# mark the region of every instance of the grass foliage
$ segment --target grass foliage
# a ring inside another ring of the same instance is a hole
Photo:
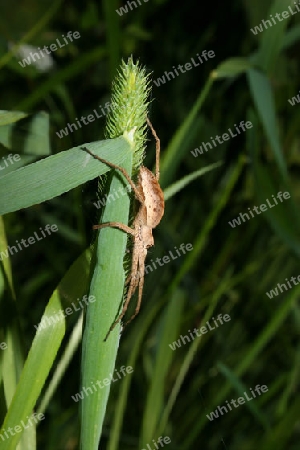
[[[236,0],[205,5],[202,15],[195,14],[199,4],[192,0],[177,4],[168,0],[144,2],[121,16],[115,10],[123,5],[116,0],[97,2],[41,2],[26,0],[15,15],[11,2],[0,5],[0,76],[2,87],[0,121],[0,347],[0,449],[127,450],[154,448],[160,436],[171,438],[165,449],[296,450],[299,446],[299,333],[300,329],[299,288],[291,279],[300,275],[299,105],[288,102],[298,93],[300,14],[295,14],[255,34],[250,30],[280,12],[295,8],[293,0],[240,2]],[[134,214],[128,195],[114,195],[125,187],[123,178],[82,151],[83,146],[127,169],[135,177],[140,164],[153,169],[155,161],[155,143],[144,122],[147,111],[161,141],[161,183],[166,195],[165,215],[154,233],[155,246],[149,250],[141,312],[119,338],[120,326],[116,327],[106,344],[102,341],[121,303],[130,259],[130,239],[120,230],[104,229],[97,236],[91,225],[113,219],[129,224]],[[53,67],[42,71],[33,63],[23,68],[19,64],[22,45],[49,46],[70,30],[79,32],[81,37],[51,53]],[[158,86],[151,81],[187,63],[204,49],[213,50],[216,56]],[[73,401],[76,394],[124,366],[134,368],[125,377],[85,395],[84,401]],[[268,391],[211,420],[207,417],[213,410],[250,393],[258,385],[267,385]],[[191,152],[243,122],[251,121],[252,127],[196,156]],[[94,295],[97,301],[38,331],[34,326],[77,304],[85,296]],[[289,192],[290,198],[252,217],[248,211],[273,199],[280,192]],[[8,432],[34,413],[45,415],[38,423],[12,435]],[[21,243],[44,230],[47,224],[56,224],[59,231],[26,246]],[[193,339],[192,331],[216,322],[221,315],[231,319]],[[233,228],[228,222],[246,213],[249,217]],[[117,104],[107,121],[106,102]],[[18,250],[5,256],[8,247],[15,246]],[[182,252],[183,245],[191,244],[193,250]],[[10,155],[20,155],[20,160],[11,162]],[[86,125],[80,119],[93,115]],[[175,351],[169,345],[178,340]],[[277,288],[277,295],[266,295]]]

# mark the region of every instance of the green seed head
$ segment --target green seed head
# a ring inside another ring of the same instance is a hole
[[[138,61],[135,65],[131,56],[126,64],[123,60],[112,86],[112,94],[111,109],[107,119],[106,129],[105,133],[107,138],[115,138],[123,134],[132,145],[134,153],[133,164],[133,171],[135,172],[142,162],[146,143],[146,120],[149,103],[149,95],[150,91],[149,82],[149,76]]]

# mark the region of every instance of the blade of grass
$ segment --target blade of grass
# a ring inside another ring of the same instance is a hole
[[[0,179],[0,214],[4,214],[34,205],[43,202],[59,195],[107,172],[109,169],[107,165],[101,163],[93,158],[81,148],[87,146],[93,152],[103,158],[108,159],[115,164],[121,164],[128,151],[129,143],[123,137],[86,144],[85,144],[46,158],[10,173]]]
[[[278,126],[276,120],[275,105],[274,98],[270,82],[265,75],[257,70],[251,69],[247,73],[250,90],[255,105],[260,118],[268,140],[273,151],[274,157],[282,176],[285,181],[288,179],[287,169],[279,139]]]
[[[177,130],[162,157],[160,170],[161,172],[161,185],[165,186],[169,184],[173,178],[174,174],[186,151],[184,144],[184,140],[190,131],[202,106],[208,95],[213,83],[213,77],[210,75],[192,108],[182,125]]]
[[[198,339],[194,339],[187,352],[181,365],[181,367],[174,384],[165,407],[159,426],[157,433],[157,436],[160,436],[165,430],[172,410],[181,387],[197,352],[202,344],[202,336]],[[227,288],[231,273],[228,271],[223,279],[220,283],[217,290],[213,294],[208,308],[202,320],[203,325],[211,318],[214,311],[220,299],[226,290]]]
[[[34,339],[23,369],[17,388],[5,418],[0,432],[6,439],[1,444],[2,450],[14,450],[18,443],[26,426],[28,427],[29,418],[46,379],[49,373],[65,332],[65,322],[62,320],[53,327],[48,327],[39,331],[36,335]],[[45,311],[45,315],[49,317],[53,316],[62,307],[56,290],[50,300]],[[6,437],[8,428],[15,429],[15,435]],[[43,420],[42,416],[37,418]]]
[[[133,323],[132,327],[134,327],[131,336],[130,341],[128,345],[131,350],[128,358],[127,365],[128,366],[134,367],[140,352],[142,351],[142,343],[151,325],[161,306],[158,302],[155,306],[145,313],[141,313],[138,324]],[[130,374],[125,377],[122,383],[116,407],[110,434],[109,442],[107,450],[118,450],[121,431],[125,410],[131,382],[133,378],[133,374]]]
[[[212,170],[218,167],[222,164],[221,160],[220,162],[214,163],[210,165],[200,169],[186,176],[174,183],[164,190],[164,195],[165,201],[166,201],[179,192],[191,182],[199,177]]]
[[[60,382],[73,356],[81,341],[82,336],[83,316],[83,312],[82,312],[73,330],[68,343],[60,360],[58,363],[52,378],[42,399],[37,410],[37,413],[44,413],[46,408],[54,394],[56,389]]]
[[[140,446],[143,447],[153,439],[151,438],[156,438],[156,429],[160,421],[164,403],[164,392],[166,379],[170,366],[175,355],[174,352],[166,352],[169,343],[173,341],[177,335],[184,305],[184,297],[182,291],[178,289],[174,292],[171,300],[168,304],[162,320],[161,329],[161,334],[157,341],[158,345],[156,351],[156,355],[154,363],[154,369],[149,388],[143,417],[142,429],[140,441]]]
[[[270,73],[274,70],[281,48],[284,38],[284,34],[287,27],[289,23],[289,19],[285,19],[277,22],[275,26],[268,27],[262,34],[262,37],[259,50],[257,57],[257,61],[260,67],[265,71]],[[268,16],[272,15],[273,16],[286,10],[295,3],[293,0],[277,0],[272,3]]]
[[[96,301],[88,306],[82,348],[82,387],[83,399],[81,403],[81,415],[82,419],[81,434],[81,442],[82,450],[97,450],[100,437],[109,394],[111,381],[113,377],[116,357],[119,344],[120,324],[115,327],[105,343],[104,339],[119,310],[123,295],[125,276],[123,262],[126,249],[127,236],[122,230],[107,228],[99,232],[96,257],[97,261],[91,281],[90,294],[95,296]],[[130,201],[128,196],[118,198],[113,202],[107,203],[102,220],[104,222],[114,221],[128,224],[129,210]],[[109,193],[116,192],[125,186],[120,176],[115,175],[112,180]],[[122,166],[131,175],[132,158],[130,154]],[[109,384],[102,385],[103,381],[107,379]],[[87,389],[94,389],[90,396]]]
[[[236,393],[242,396],[244,392],[248,390],[248,388],[232,371],[228,366],[223,363],[219,362],[218,361],[217,366],[220,371],[228,381],[231,386],[235,389]],[[245,405],[260,424],[266,429],[270,429],[271,427],[270,423],[267,418],[267,417],[255,403],[251,403],[248,401]]]

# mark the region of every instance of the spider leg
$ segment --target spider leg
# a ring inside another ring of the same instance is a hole
[[[95,154],[85,147],[81,148],[88,153],[94,158],[114,169],[120,171],[124,176],[132,188],[135,193],[137,199],[142,203],[144,203],[144,201],[138,190],[136,186],[125,169],[106,160],[102,158]]]
[[[123,329],[136,317],[139,312],[141,304],[142,298],[143,288],[144,282],[145,262],[146,255],[144,255],[140,258],[139,262],[140,274],[139,285],[138,300],[136,308],[134,313],[131,317],[125,324],[123,327]]]
[[[106,227],[110,227],[119,229],[133,236],[137,235],[136,234],[135,230],[122,223],[118,222],[107,222],[105,223],[93,226],[93,229],[101,229]]]
[[[127,285],[131,279],[132,278],[132,274],[130,273],[127,277],[125,281],[125,285]]]
[[[132,273],[130,273],[127,277],[125,281],[125,285],[127,285],[130,281],[133,276],[135,279],[139,279],[140,277],[140,273],[137,269],[136,275],[132,275]]]
[[[160,172],[160,140],[157,135],[148,117],[147,118],[147,123],[150,128],[153,135],[156,141],[156,177],[157,181],[159,180]]]
[[[128,290],[126,299],[121,312],[119,315],[115,320],[111,326],[104,340],[105,341],[106,341],[110,333],[121,320],[125,314],[132,296],[133,295],[138,284],[134,276],[132,276],[129,288]],[[133,275],[137,270],[138,266],[138,262],[139,260],[137,254],[137,250],[134,250],[133,255],[131,273]]]

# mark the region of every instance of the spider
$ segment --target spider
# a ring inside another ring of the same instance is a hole
[[[147,122],[156,141],[156,161],[155,176],[147,167],[141,166],[138,175],[138,179],[136,185],[132,180],[126,170],[96,155],[86,148],[82,148],[88,152],[91,156],[112,168],[121,172],[131,186],[135,194],[135,198],[141,203],[132,225],[132,228],[120,222],[109,222],[98,225],[94,225],[92,229],[99,229],[107,227],[117,228],[131,235],[134,241],[133,246],[131,271],[124,284],[130,283],[124,304],[120,313],[111,326],[104,340],[106,341],[110,333],[122,319],[126,312],[130,301],[138,286],[138,299],[135,311],[129,320],[124,324],[123,329],[136,317],[139,312],[141,304],[144,281],[145,263],[148,248],[154,245],[154,239],[152,233],[152,229],[158,225],[164,213],[164,198],[163,193],[158,181],[160,173],[159,169],[160,155],[160,141],[148,117]]]

